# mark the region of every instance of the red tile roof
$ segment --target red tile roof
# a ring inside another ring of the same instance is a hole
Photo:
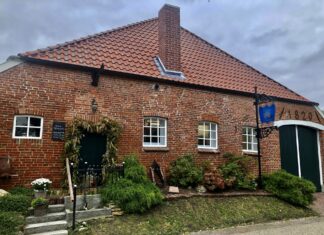
[[[162,76],[154,60],[158,53],[159,49],[158,44],[158,19],[155,18],[97,34],[43,49],[19,54],[19,56],[23,57],[83,66],[98,68],[103,62],[106,69],[112,71],[123,72],[153,77],[170,80],[176,80],[185,83],[242,92],[253,93],[256,85],[259,92],[272,96],[299,101],[311,102],[310,101],[235,58],[218,48],[185,29],[181,27],[181,64],[185,79],[183,80]]]

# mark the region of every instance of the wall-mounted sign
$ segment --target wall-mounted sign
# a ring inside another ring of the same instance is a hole
[[[259,107],[259,111],[260,119],[261,123],[267,123],[274,122],[275,119],[276,107],[274,103],[270,104],[272,105],[267,105],[261,106]]]
[[[65,122],[58,122],[54,121],[53,123],[52,132],[52,140],[59,141],[60,141],[64,140],[65,132]]]
[[[316,112],[302,111],[298,110],[288,109],[283,108],[280,113],[279,116],[279,120],[286,119],[304,120],[307,121],[313,121],[313,119],[317,119],[321,124],[321,121],[317,113]]]

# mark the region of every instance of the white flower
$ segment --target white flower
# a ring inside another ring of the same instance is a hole
[[[47,189],[52,183],[52,181],[46,178],[40,178],[38,179],[37,179],[31,182],[31,185],[36,189]]]

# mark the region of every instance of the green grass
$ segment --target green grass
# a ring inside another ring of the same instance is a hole
[[[125,235],[130,234],[180,234],[195,231],[221,228],[248,223],[258,223],[270,221],[311,216],[318,215],[310,209],[300,207],[296,207],[273,197],[251,197],[213,198],[208,198],[198,197],[187,199],[181,199],[174,201],[168,201],[146,213],[141,215],[128,215],[116,217],[112,220],[106,219],[94,220],[89,223],[89,230],[77,234],[121,234]]]

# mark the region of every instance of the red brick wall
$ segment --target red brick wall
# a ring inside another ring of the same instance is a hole
[[[0,105],[1,109],[0,118],[0,156],[11,156],[13,166],[19,176],[7,181],[0,180],[1,187],[17,184],[28,184],[34,179],[40,177],[47,177],[54,181],[54,186],[59,187],[62,178],[63,162],[61,158],[63,142],[51,141],[51,132],[53,121],[70,121],[75,117],[80,117],[87,120],[98,120],[103,115],[116,120],[124,126],[118,146],[118,154],[120,158],[129,153],[135,153],[139,155],[142,163],[149,166],[155,158],[165,169],[169,162],[175,159],[180,155],[189,152],[197,154],[199,161],[209,160],[219,163],[224,161],[222,156],[224,152],[242,153],[241,146],[242,137],[241,130],[243,125],[255,125],[255,111],[252,98],[238,96],[160,83],[160,91],[152,89],[154,82],[108,76],[101,77],[98,88],[91,86],[91,77],[89,73],[32,64],[22,64],[0,74]],[[142,146],[143,122],[143,116],[157,115],[168,119],[168,151],[145,151]],[[12,138],[13,119],[15,114],[30,114],[44,116],[43,140],[16,140]],[[218,123],[219,153],[202,153],[197,151],[197,132],[198,124],[200,120],[214,121]],[[269,172],[280,168],[279,134],[275,130],[261,145],[263,171]],[[282,107],[300,111],[315,112],[311,106],[299,105],[277,102],[278,114]],[[98,110],[96,114],[92,114],[90,104],[94,97],[98,104]],[[322,153],[323,151],[323,136],[322,132]],[[256,170],[256,162],[252,167]]]

